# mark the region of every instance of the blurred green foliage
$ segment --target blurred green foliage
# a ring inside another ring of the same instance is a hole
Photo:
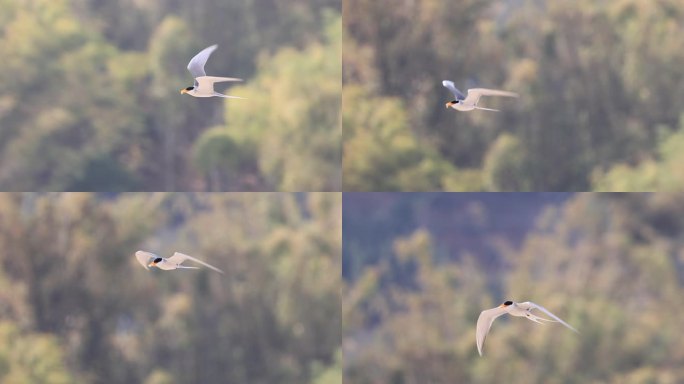
[[[348,86],[344,92],[344,104],[343,120],[345,143],[343,169],[347,188],[352,190],[371,191],[407,190],[424,191],[443,189],[445,175],[453,171],[453,167],[441,158],[433,151],[420,147],[405,122],[405,112],[400,100],[387,98],[369,98],[362,88],[355,86]],[[374,178],[378,173],[384,176]]]
[[[341,384],[341,317],[340,310],[341,262],[341,194],[146,194],[99,195],[83,194],[0,194],[0,289],[0,382],[7,383],[252,383]],[[225,276],[207,269],[166,272],[154,269],[146,272],[132,255],[140,248],[166,256],[178,251],[189,253],[226,271]]]
[[[684,40],[678,38],[684,31],[684,2],[673,0],[660,0],[646,3],[640,0],[591,1],[475,0],[430,0],[398,3],[391,0],[347,0],[343,8],[344,50],[343,94],[351,93],[355,102],[343,113],[352,115],[364,105],[371,109],[380,100],[391,99],[401,110],[378,114],[372,124],[351,119],[344,123],[344,188],[349,191],[382,190],[406,191],[423,190],[422,180],[431,180],[431,190],[464,191],[554,191],[682,189],[682,181],[663,172],[657,184],[639,181],[641,174],[622,171],[625,166],[650,169],[649,161],[660,156],[658,143],[664,132],[672,134],[681,131],[684,71]],[[513,90],[522,95],[516,100],[489,98],[482,103],[503,110],[499,113],[474,112],[460,113],[443,107],[453,97],[441,84],[444,79],[452,79],[462,91],[475,86]],[[376,145],[359,146],[360,129],[365,137],[381,137],[390,127],[402,127],[404,141],[388,140],[380,142],[389,158],[378,157]],[[391,155],[405,149],[408,141],[413,151],[432,158],[432,163],[450,165],[415,168],[421,157],[415,155],[412,162]],[[417,186],[395,182],[395,175],[405,170],[418,180]],[[610,181],[602,181],[602,174],[609,174]]]
[[[312,44],[303,51],[284,49],[273,55],[265,55],[260,58],[257,75],[247,86],[234,88],[234,92],[259,102],[244,106],[237,103],[229,103],[226,113],[226,130],[237,143],[253,150],[256,167],[270,185],[274,185],[278,190],[299,191],[333,191],[341,189],[341,135],[340,116],[341,94],[341,19],[338,15],[326,14],[327,26],[322,44]],[[331,127],[337,127],[336,134],[331,134]],[[264,108],[271,110],[268,114],[263,113]],[[279,127],[275,131],[270,127]]]
[[[200,0],[187,3],[173,0],[132,1],[64,0],[8,0],[0,3],[0,54],[5,58],[0,64],[0,189],[14,191],[51,191],[74,190],[96,191],[223,190],[340,190],[340,146],[341,8],[339,0],[290,0],[286,4],[278,1]],[[193,83],[186,66],[192,55],[210,44],[220,44],[207,65],[208,73],[246,78],[245,87],[228,90],[232,94],[249,93],[250,100],[196,99],[178,94],[178,90]],[[218,136],[209,128],[227,125],[232,132],[249,131],[251,140],[228,143],[226,136]],[[208,143],[216,138],[218,145]]]
[[[475,383],[676,383],[684,381],[684,361],[681,299],[684,294],[684,194],[641,194],[619,195],[580,194],[562,204],[546,208],[533,228],[523,231],[512,225],[506,231],[522,237],[519,245],[501,241],[500,233],[486,239],[497,242],[498,258],[490,262],[483,252],[465,252],[457,258],[443,253],[451,236],[471,236],[484,226],[476,221],[459,227],[445,227],[439,222],[428,223],[408,234],[391,237],[381,223],[367,231],[379,241],[393,240],[393,251],[346,280],[343,296],[343,341],[345,357],[345,382],[362,384]],[[486,342],[483,357],[479,357],[475,343],[475,325],[480,311],[495,306],[507,299],[538,302],[577,328],[581,334],[575,334],[556,324],[541,326],[523,319],[503,317],[496,321]],[[417,195],[412,206],[418,217],[426,218],[426,203],[434,198],[428,195]],[[363,242],[353,242],[355,250],[345,249],[345,262],[364,253]],[[492,220],[509,218],[492,209]],[[345,232],[348,227],[345,207]]]
[[[624,164],[617,164],[605,172],[596,171],[593,176],[593,186],[596,191],[626,191],[630,192],[645,191],[657,191],[668,192],[679,191],[684,185],[684,169],[680,166],[684,160],[684,129],[669,133],[665,133],[663,138],[658,143],[658,152],[634,165]],[[684,121],[680,126],[684,128]]]
[[[74,382],[64,363],[63,354],[55,337],[44,334],[23,332],[14,324],[10,322],[3,322],[0,326],[0,344],[3,348],[0,352],[0,375],[4,383],[34,383],[57,384]]]

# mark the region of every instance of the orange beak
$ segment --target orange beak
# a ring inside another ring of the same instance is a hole
[[[148,265],[148,267],[152,267],[156,265],[156,263],[152,262]]]
[[[186,92],[188,91],[184,88],[185,89],[181,89],[180,92],[182,94],[188,93]]]

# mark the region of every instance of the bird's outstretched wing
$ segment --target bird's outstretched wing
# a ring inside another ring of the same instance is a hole
[[[201,51],[191,59],[187,67],[194,79],[195,78],[207,75],[206,74],[204,68],[207,61],[213,52],[217,47],[217,45],[213,45],[208,47]]]
[[[456,88],[454,82],[448,80],[444,80],[442,83],[444,87],[445,87],[450,90],[457,100],[463,100],[466,98],[465,95]]]
[[[201,77],[200,81],[207,81],[212,83],[225,82],[241,82],[244,80],[239,78],[225,77],[208,76],[204,76],[202,77]]]
[[[234,99],[238,99],[247,100],[247,99],[243,97],[227,95],[216,92],[214,92],[214,96],[223,98]]]
[[[528,301],[528,302],[519,303],[518,306],[526,310],[538,310],[542,312],[553,319],[553,320],[562,324],[573,331],[579,333],[577,330],[561,319],[540,305]],[[546,320],[545,318],[541,320]]]
[[[158,256],[152,253],[138,250],[135,254],[135,256],[138,261],[145,269],[149,270],[148,266],[151,261],[157,258],[158,258]]]
[[[465,104],[477,105],[477,104],[482,96],[492,96],[515,97],[520,97],[517,93],[499,90],[488,89],[482,88],[474,88],[468,90],[468,94],[464,101]]]
[[[478,110],[492,111],[496,112],[500,112],[500,110],[495,109],[487,108],[476,106],[473,107]]]
[[[167,259],[169,262],[181,265],[184,261],[189,260],[203,265],[211,269],[224,274],[223,271],[207,263],[188,255],[179,252],[175,252],[171,257]]]
[[[502,307],[499,307],[491,309],[482,311],[478,319],[476,327],[476,341],[479,354],[482,356],[482,351],[485,340],[488,333],[494,320],[507,312],[506,308]]]

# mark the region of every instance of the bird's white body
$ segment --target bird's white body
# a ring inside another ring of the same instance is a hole
[[[456,104],[449,105],[448,109],[449,107],[458,111],[471,111],[477,108],[473,105],[465,105],[461,103],[454,103]]]
[[[196,90],[192,90],[185,93],[187,94],[194,97],[203,98],[213,97],[219,95],[208,94],[197,92]]]
[[[181,265],[186,261],[192,261],[203,265],[211,269],[221,273],[225,273],[223,271],[205,262],[185,254],[176,251],[170,258],[163,258],[153,253],[144,251],[137,251],[135,254],[136,258],[142,266],[143,265],[147,270],[150,267],[155,267],[164,270],[189,269],[198,269],[200,268]]]
[[[529,308],[525,309],[520,306],[523,305],[518,303],[514,302],[509,306],[505,309],[507,309],[506,313],[512,316],[519,317],[528,317],[530,316],[530,312]]]
[[[220,82],[231,82],[242,81],[242,79],[229,77],[225,77],[207,76],[204,69],[206,62],[217,47],[217,45],[212,45],[214,46],[207,47],[191,59],[187,67],[194,78],[194,85],[181,90],[181,94],[187,94],[194,97],[206,98],[209,97],[218,97],[238,99],[244,99],[241,97],[225,95],[214,91],[214,84]]]
[[[498,112],[498,110],[477,106],[482,96],[493,96],[512,97],[516,98],[520,96],[517,93],[499,90],[480,88],[469,89],[466,96],[457,89],[452,81],[444,80],[442,85],[451,91],[455,98],[453,101],[446,103],[446,107],[461,111],[471,111],[477,109],[479,110],[494,111]]]
[[[214,89],[214,84],[219,82],[240,81],[240,79],[232,78],[228,78],[209,76],[202,76],[195,79],[196,86],[191,90],[184,92],[192,96],[197,97],[212,97],[235,98],[242,99],[241,97],[225,95],[217,92]]]
[[[198,269],[198,267],[186,267],[179,264],[173,263],[168,260],[169,259],[163,258],[162,257],[162,261],[155,264],[153,266],[158,268],[162,270],[173,270],[177,269],[186,268]]]
[[[482,311],[478,319],[476,329],[476,341],[479,354],[482,356],[482,350],[487,335],[495,319],[502,315],[507,314],[518,317],[525,317],[534,322],[541,324],[545,322],[558,322],[577,333],[577,330],[543,307],[537,304],[530,302],[515,303],[511,301],[507,301],[498,307]],[[550,319],[542,318],[531,312],[537,310],[552,318]]]

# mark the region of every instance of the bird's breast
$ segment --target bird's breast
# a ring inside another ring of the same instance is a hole
[[[469,105],[465,105],[461,103],[457,103],[459,104],[452,104],[451,107],[452,108],[459,111],[470,111],[474,109],[475,109],[474,106]]]
[[[528,316],[527,315],[528,311],[520,308],[511,308],[508,313],[513,316],[522,317]]]
[[[206,97],[210,97],[214,96],[212,92],[212,94],[210,94],[203,92],[199,92],[196,90],[194,90],[187,93],[194,97],[201,97],[199,98]]]
[[[163,270],[171,270],[176,269],[176,266],[173,264],[165,261],[157,264],[157,267]]]

